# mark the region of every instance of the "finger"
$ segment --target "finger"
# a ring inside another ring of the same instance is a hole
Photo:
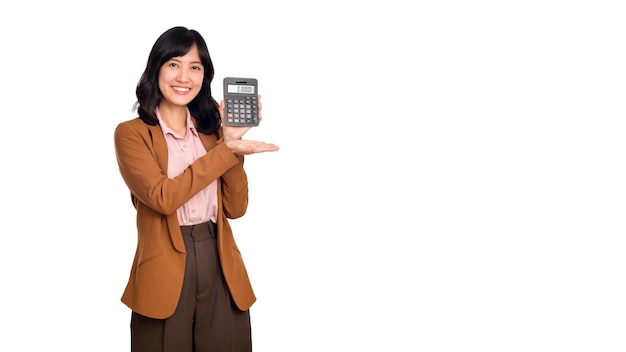
[[[257,141],[248,141],[251,142],[248,146],[249,147],[248,151],[252,153],[259,153],[264,152],[277,151],[279,148],[275,144]]]

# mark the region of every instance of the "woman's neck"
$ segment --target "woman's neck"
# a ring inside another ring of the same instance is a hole
[[[187,108],[179,106],[172,106],[164,104],[159,104],[159,113],[162,119],[167,125],[171,129],[177,134],[183,137],[186,135],[186,131],[187,113]]]

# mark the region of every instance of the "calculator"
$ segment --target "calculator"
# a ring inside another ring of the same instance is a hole
[[[225,104],[224,111],[224,124],[228,126],[259,126],[258,95],[258,83],[256,78],[225,77],[223,81],[224,97]]]

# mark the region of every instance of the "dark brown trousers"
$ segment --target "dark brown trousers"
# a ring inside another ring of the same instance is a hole
[[[133,312],[131,319],[131,351],[136,352],[252,352],[251,331],[249,311],[239,311],[232,301],[222,273],[216,245],[216,225],[211,222],[198,225],[181,226],[187,252],[185,273],[181,296],[174,314],[166,319],[152,319]]]

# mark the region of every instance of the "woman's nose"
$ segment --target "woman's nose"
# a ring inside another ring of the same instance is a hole
[[[188,79],[189,75],[188,70],[184,68],[178,71],[177,79],[182,82],[184,82]]]

